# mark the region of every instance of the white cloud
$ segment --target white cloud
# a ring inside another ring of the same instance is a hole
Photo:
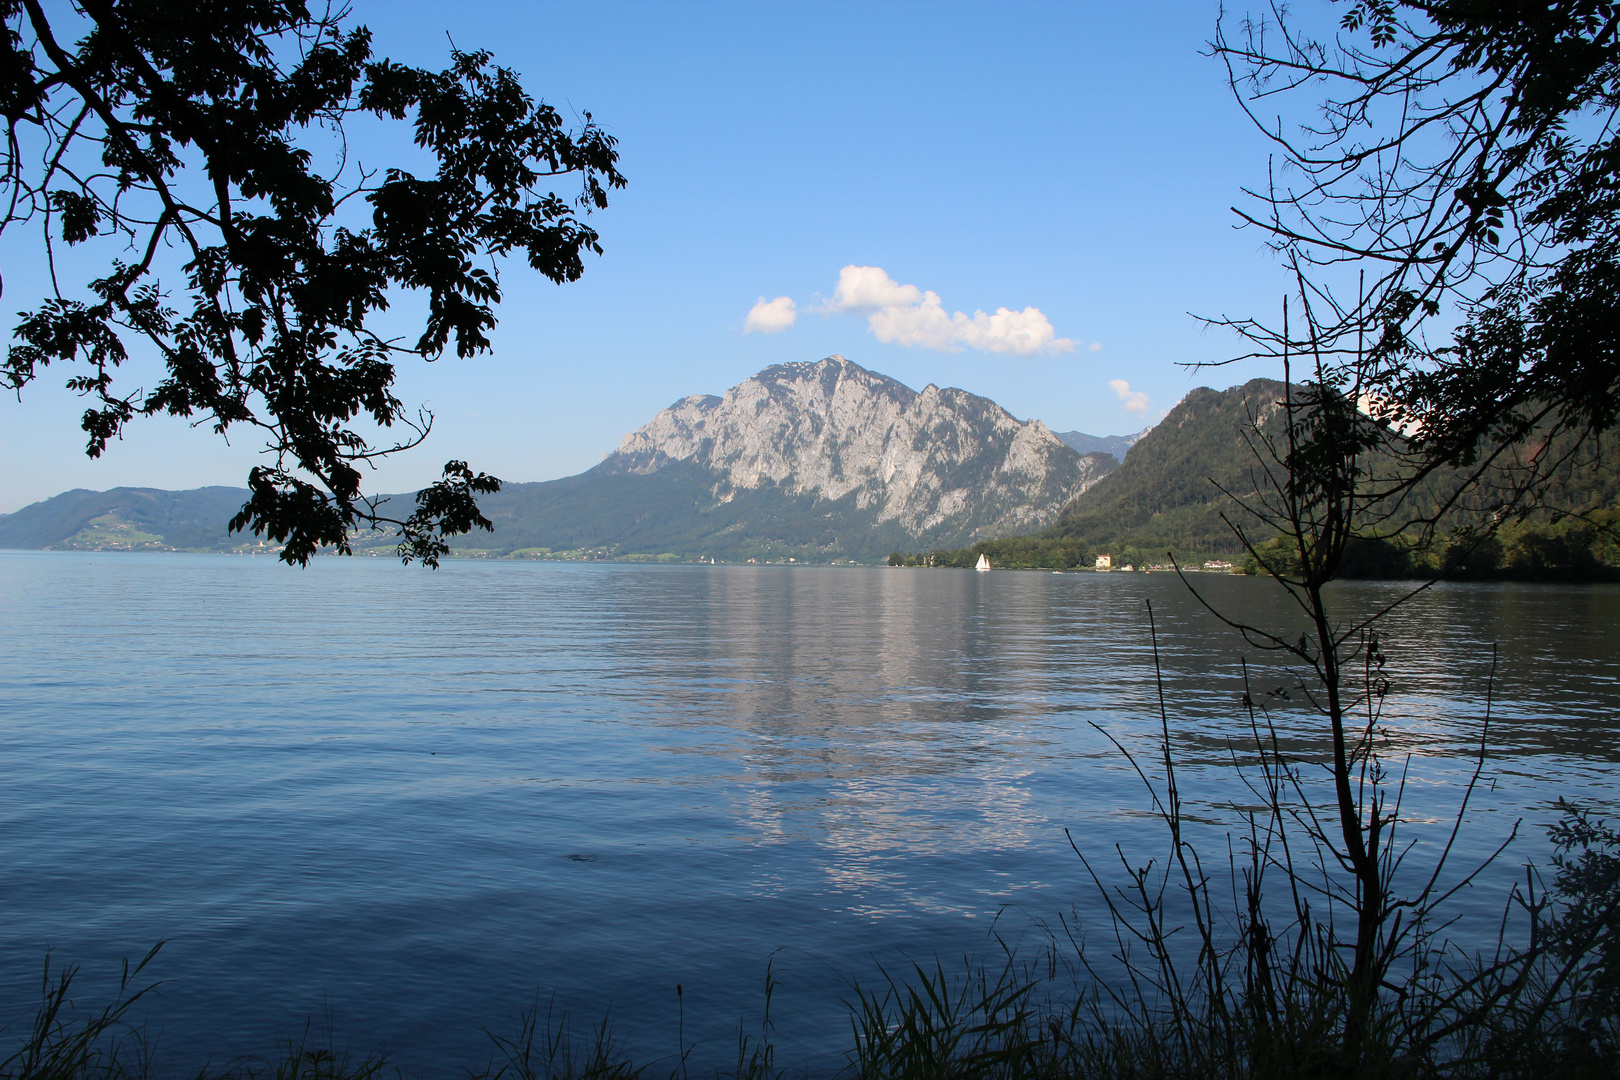
[[[789,297],[783,296],[767,301],[762,295],[758,301],[749,311],[743,333],[774,333],[782,331],[794,325],[797,315],[795,302]]]
[[[1102,346],[1100,342],[1094,342],[1089,345],[1088,350],[1092,352],[1097,352],[1101,350]]]
[[[1140,415],[1145,414],[1147,410],[1149,399],[1145,393],[1138,391],[1132,391],[1129,382],[1123,379],[1114,379],[1109,382],[1109,386],[1114,390],[1120,399],[1126,411]]]
[[[1057,337],[1048,317],[1032,306],[1018,312],[1001,306],[993,315],[977,310],[971,317],[960,311],[947,314],[938,294],[895,282],[882,268],[850,265],[842,269],[832,298],[814,309],[825,312],[866,312],[869,328],[881,342],[949,351],[971,348],[981,351],[1022,355],[1073,350],[1074,341]]]
[[[893,306],[914,305],[923,301],[923,294],[916,286],[898,284],[882,268],[847,265],[840,272],[838,284],[831,299],[820,306],[817,310],[833,312],[869,311]]]

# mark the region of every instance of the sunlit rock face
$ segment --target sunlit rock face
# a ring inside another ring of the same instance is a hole
[[[735,386],[722,397],[695,395],[678,401],[625,439],[597,470],[652,474],[674,462],[690,462],[714,474],[714,497],[725,501],[737,492],[774,485],[787,494],[837,500],[852,496],[856,510],[871,512],[874,523],[895,523],[914,536],[963,530],[974,539],[1038,530],[1053,522],[1064,505],[1093,484],[1115,464],[1107,455],[1081,455],[1063,443],[1040,420],[1020,421],[992,401],[960,390],[926,386],[920,393],[836,355],[818,362],[775,365]]]

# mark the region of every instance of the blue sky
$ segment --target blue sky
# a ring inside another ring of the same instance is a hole
[[[1202,54],[1218,11],[1216,3],[600,3],[354,2],[354,17],[374,30],[377,53],[415,64],[443,66],[449,45],[487,49],[564,114],[588,110],[619,139],[629,185],[596,220],[605,248],[580,282],[559,287],[511,265],[493,353],[402,369],[401,397],[430,406],[438,418],[430,444],[380,470],[374,490],[414,489],[455,456],[513,482],[554,478],[586,469],[664,406],[689,393],[719,393],[767,365],[839,354],[916,387],[951,384],[994,399],[1017,416],[1101,435],[1140,430],[1196,385],[1226,386],[1272,370],[1255,365],[1191,372],[1180,365],[1241,352],[1229,334],[1205,330],[1189,314],[1273,314],[1287,283],[1259,234],[1232,228],[1241,185],[1265,178],[1267,149],[1231,99],[1220,64]],[[0,408],[1,512],[72,487],[240,485],[256,456],[247,432],[233,446],[174,421],[141,421],[98,462],[83,457],[77,402],[51,375]],[[845,266],[880,268],[897,298],[882,341],[867,321],[874,308],[828,310]],[[1009,353],[993,316],[1001,307],[1047,325],[1058,349]],[[795,322],[776,333],[744,332],[752,306],[781,296],[793,300]],[[22,308],[33,261],[7,236],[5,310]],[[943,328],[915,300],[931,291],[943,315],[986,313],[977,331]],[[361,152],[380,164],[407,135],[365,131]]]

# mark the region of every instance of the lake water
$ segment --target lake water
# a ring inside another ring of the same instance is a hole
[[[591,1023],[607,1014],[641,1061],[675,1054],[678,982],[695,1065],[726,1060],[741,1013],[756,1019],[768,962],[782,984],[775,1001],[781,1059],[831,1071],[848,1041],[844,979],[872,980],[879,965],[988,953],[992,931],[1027,944],[1062,915],[1098,927],[1094,889],[1064,835],[1107,858],[1115,845],[1144,860],[1165,846],[1140,781],[1096,725],[1150,758],[1159,729],[1145,599],[1154,604],[1173,739],[1189,809],[1217,845],[1243,796],[1230,755],[1244,733],[1239,660],[1248,655],[1257,687],[1291,681],[1202,610],[1172,575],[451,562],[434,574],[379,559],[322,559],[300,572],[266,559],[207,556],[0,552],[0,1020],[16,1025],[31,1012],[44,953],[84,967],[85,1002],[103,992],[118,960],[166,939],[154,972],[169,982],[146,1016],[177,1065],[263,1052],[310,1020],[363,1050],[383,1043],[408,1070],[440,1074],[485,1060],[486,1037],[536,1000]],[[1620,589],[1604,586],[1438,586],[1391,617],[1384,634],[1392,675],[1388,759],[1410,765],[1405,807],[1424,857],[1455,807],[1484,714],[1492,642],[1498,645],[1486,779],[1462,832],[1464,860],[1490,850],[1522,816],[1528,835],[1462,902],[1466,918],[1487,919],[1519,864],[1545,856],[1542,829],[1560,795],[1612,808],[1620,749]],[[1267,582],[1199,575],[1211,602],[1269,626],[1300,628]],[[1297,755],[1320,757],[1323,744],[1301,711],[1276,714]],[[1366,583],[1339,591],[1347,613],[1387,602],[1401,587]]]

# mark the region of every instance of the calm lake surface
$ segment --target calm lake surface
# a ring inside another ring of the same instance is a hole
[[[1145,600],[1152,600],[1182,792],[1217,861],[1244,793],[1231,756],[1245,734],[1240,661],[1247,654],[1256,687],[1287,686],[1290,677],[1207,615],[1172,575],[450,562],[435,574],[377,559],[323,559],[299,572],[267,559],[208,556],[0,552],[0,1017],[11,1043],[33,1008],[43,956],[83,966],[84,1002],[98,1000],[120,960],[167,940],[153,971],[169,982],[146,1015],[177,1065],[262,1053],[309,1021],[362,1050],[384,1045],[407,1070],[438,1075],[485,1060],[486,1036],[538,999],[591,1024],[607,1013],[641,1061],[675,1054],[679,982],[694,1069],[732,1054],[739,1015],[756,1022],[768,962],[781,982],[774,1004],[781,1061],[831,1070],[848,1042],[844,979],[873,980],[878,967],[990,952],[993,931],[1029,946],[1062,916],[1099,930],[1094,889],[1064,835],[1107,862],[1115,844],[1142,862],[1165,849],[1146,791],[1100,727],[1152,762],[1159,726]],[[1436,587],[1387,620],[1384,639],[1393,681],[1386,756],[1409,771],[1405,800],[1420,863],[1448,827],[1479,741],[1495,642],[1489,761],[1463,831],[1458,873],[1525,819],[1524,838],[1462,901],[1466,919],[1489,923],[1519,866],[1545,857],[1543,829],[1559,796],[1614,808],[1620,734],[1620,588],[1476,585]],[[1201,574],[1196,582],[1216,605],[1272,627],[1303,628],[1266,582]],[[1304,713],[1286,702],[1275,717],[1297,755],[1319,761],[1324,747]],[[1347,614],[1387,603],[1402,587],[1367,583],[1338,593]]]

